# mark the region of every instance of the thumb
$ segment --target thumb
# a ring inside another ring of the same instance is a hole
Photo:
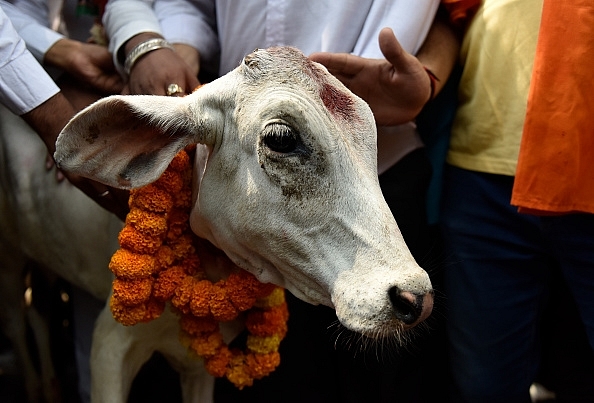
[[[397,71],[406,69],[407,66],[408,68],[407,59],[408,54],[404,50],[398,41],[392,29],[390,28],[384,28],[380,31],[378,40],[380,49],[385,57],[393,66]]]

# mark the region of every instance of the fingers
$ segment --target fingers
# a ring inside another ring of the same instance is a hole
[[[398,70],[402,69],[404,67],[408,67],[408,61],[406,57],[408,54],[404,50],[398,41],[392,29],[388,28],[383,28],[380,32],[378,40],[380,48],[385,58]]]
[[[89,197],[102,207],[113,213],[123,221],[126,217],[129,210],[128,204],[129,192],[121,189],[116,189],[88,179],[75,175],[67,174],[66,176],[71,183],[85,193]]]
[[[309,56],[310,60],[317,62],[325,66],[329,72],[336,76],[352,76],[358,74],[364,67],[364,60],[360,57],[344,53],[316,52]]]

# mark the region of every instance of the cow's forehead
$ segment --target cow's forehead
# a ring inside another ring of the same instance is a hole
[[[348,121],[359,120],[358,109],[355,104],[360,101],[351,93],[345,90],[342,84],[316,63],[311,61],[298,50],[290,47],[273,47],[266,49],[259,49],[246,56],[243,61],[241,71],[248,80],[257,82],[261,85],[267,83],[275,86],[274,77],[282,77],[283,83],[287,84],[287,76],[294,80],[294,84],[313,92],[318,96],[326,108],[334,118]]]

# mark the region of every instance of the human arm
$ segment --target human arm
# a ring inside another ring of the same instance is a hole
[[[103,20],[107,33],[112,39],[110,46],[116,56],[116,61],[119,70],[124,76],[128,76],[124,69],[125,59],[136,46],[151,39],[164,38],[174,46],[175,52],[167,48],[156,49],[144,54],[134,63],[129,75],[129,93],[137,94],[146,93],[164,95],[169,84],[178,84],[187,94],[199,85],[197,77],[200,70],[201,56],[197,49],[207,49],[202,43],[212,43],[211,34],[203,34],[210,30],[210,26],[199,11],[208,6],[214,20],[214,6],[212,2],[183,1],[181,0],[155,1],[154,6],[145,1],[137,0],[113,0],[108,3]],[[188,25],[194,28],[188,31]]]
[[[378,36],[379,45],[385,59],[371,59],[344,53],[314,53],[309,58],[324,65],[352,91],[368,102],[379,125],[397,125],[414,119],[430,99],[433,85],[433,96],[437,95],[447,80],[455,64],[459,47],[459,40],[448,24],[440,19],[436,19],[416,57],[404,50],[390,28],[383,28]],[[439,80],[431,80],[428,70]]]
[[[2,8],[0,8],[0,102],[7,107],[14,113],[21,116],[38,134],[52,156],[55,150],[55,142],[64,125],[70,120],[75,113],[75,109],[51,78],[26,48],[23,40],[18,35]],[[99,204],[116,214],[123,219],[128,208],[126,192],[111,188],[96,182],[66,174],[69,180]],[[107,189],[109,195],[101,197]]]
[[[66,72],[77,79],[104,94],[110,94],[119,93],[123,86],[123,81],[116,71],[111,60],[111,56],[106,48],[95,44],[87,43],[71,39],[53,30],[49,26],[46,2],[37,0],[25,0],[15,1],[14,5],[2,0],[0,1],[17,32],[24,40],[28,49],[42,65],[55,67],[62,72]]]

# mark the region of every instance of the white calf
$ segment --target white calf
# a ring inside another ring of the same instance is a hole
[[[196,157],[195,202],[190,219],[193,231],[225,252],[234,263],[257,276],[259,280],[283,286],[305,301],[334,307],[341,323],[350,329],[374,338],[398,334],[424,320],[432,309],[432,288],[427,274],[417,265],[405,244],[380,190],[377,174],[376,132],[372,113],[366,103],[352,94],[321,66],[308,60],[297,50],[285,47],[257,51],[246,57],[237,69],[186,97],[178,98],[151,96],[114,96],[103,99],[79,113],[64,129],[57,141],[56,161],[65,169],[115,187],[130,189],[142,186],[156,180],[179,150],[188,145],[200,143],[207,152],[206,158]]]

